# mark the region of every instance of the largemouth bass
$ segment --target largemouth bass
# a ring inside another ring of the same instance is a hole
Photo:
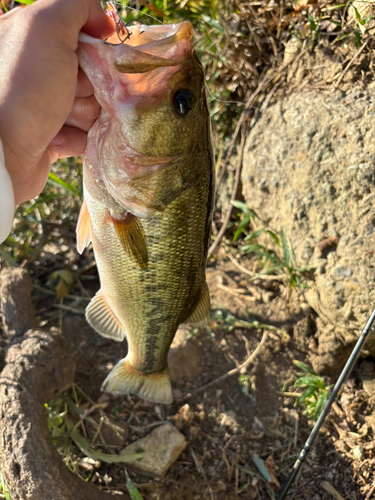
[[[78,53],[80,65],[94,86],[96,97],[102,108],[100,117],[89,132],[83,167],[84,199],[77,227],[77,246],[80,253],[92,241],[102,287],[86,308],[86,317],[91,326],[103,336],[119,341],[127,338],[128,355],[118,362],[104,382],[102,389],[115,394],[133,393],[154,402],[168,403],[172,402],[172,390],[167,364],[167,353],[180,323],[204,324],[209,314],[210,304],[205,271],[213,207],[214,183],[214,167],[209,114],[206,101],[204,71],[194,51],[192,40],[193,30],[189,21],[173,25],[149,26],[137,25],[129,28],[130,37],[116,46],[81,34]]]

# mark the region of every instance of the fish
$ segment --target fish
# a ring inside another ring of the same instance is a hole
[[[77,225],[77,248],[80,253],[92,242],[101,287],[86,308],[86,320],[102,336],[120,342],[127,340],[127,355],[116,364],[103,383],[102,390],[118,395],[133,394],[152,402],[170,404],[173,400],[171,382],[167,362],[169,347],[180,324],[185,323],[200,326],[207,324],[210,310],[210,300],[205,273],[214,202],[215,179],[213,146],[209,110],[207,105],[204,70],[194,50],[192,25],[186,21],[180,24],[122,27],[123,37],[118,34],[104,42],[81,33],[77,52],[80,65],[94,87],[94,93],[101,106],[101,114],[89,132],[83,160],[83,180],[84,198]]]

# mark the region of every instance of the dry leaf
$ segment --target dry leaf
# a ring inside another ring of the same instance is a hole
[[[270,485],[275,487],[275,489],[277,492],[280,488],[280,484],[277,478],[275,473],[276,465],[272,455],[269,455],[265,461],[265,465],[271,477]]]
[[[295,10],[298,11],[309,6],[314,5],[318,5],[316,1],[314,0],[299,0],[298,4],[295,6]]]

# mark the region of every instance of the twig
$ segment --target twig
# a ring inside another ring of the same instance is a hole
[[[205,483],[208,490],[210,494],[211,500],[215,500],[214,499],[213,493],[204,470],[199,461],[192,447],[190,445],[190,449],[191,455],[198,471],[203,477]]]
[[[33,284],[33,288],[38,291],[42,292],[48,295],[50,295],[56,297],[56,292],[52,291],[53,290],[46,289],[37,285]],[[89,297],[80,296],[72,295],[68,295],[70,294],[66,295],[65,294],[64,298],[74,300],[78,300],[89,301],[92,299]]]
[[[226,379],[235,374],[239,373],[252,363],[261,350],[266,341],[268,337],[268,333],[265,331],[260,342],[257,347],[250,356],[246,359],[244,363],[241,364],[237,367],[223,374],[217,378],[206,384],[192,391],[178,400],[178,403],[190,398],[194,395],[205,390],[213,385]]]
[[[368,39],[360,48],[349,62],[345,69],[344,69],[342,73],[333,87],[332,91],[334,91],[338,86],[356,58],[360,55],[363,50],[367,45],[369,41]]]
[[[208,255],[210,255],[214,252],[218,245],[226,230],[227,225],[230,219],[233,207],[231,202],[235,200],[237,194],[240,178],[243,156],[244,149],[245,143],[245,134],[243,129],[241,137],[240,151],[236,171],[235,180],[232,192],[228,209],[225,218],[218,234],[217,235],[215,240],[208,250]]]
[[[76,308],[61,304],[53,304],[52,307],[62,310],[74,313],[75,314],[85,315],[85,311],[82,309],[80,309]]]
[[[245,293],[241,293],[235,290],[223,285],[219,284],[215,285],[220,289],[234,296],[243,298],[249,300],[253,302],[256,300],[255,297],[249,295]]]
[[[265,275],[267,274],[261,275],[263,274],[253,272],[242,266],[234,257],[229,254],[228,255],[229,258],[236,267],[245,274],[247,274],[253,278],[251,281],[262,280],[266,280],[270,281],[277,280],[282,280],[286,278],[286,274],[278,275]]]
[[[371,499],[373,494],[375,490],[375,479],[371,488],[368,492],[365,498],[365,500],[369,500]]]
[[[322,484],[322,486],[326,492],[327,492],[335,498],[337,499],[335,500],[345,500],[343,496],[334,488],[334,486],[327,481],[323,481]]]

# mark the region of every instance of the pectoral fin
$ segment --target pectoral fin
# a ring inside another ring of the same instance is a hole
[[[128,212],[125,216],[121,218],[111,217],[118,238],[124,250],[129,257],[137,263],[140,268],[146,269],[148,265],[148,252],[146,239],[140,222],[137,217]]]
[[[86,318],[89,324],[102,336],[108,338],[118,341],[122,341],[126,335],[126,329],[117,318],[108,305],[103,296],[103,295],[100,289],[86,308]]]
[[[192,315],[189,317],[188,322],[190,325],[197,327],[207,326],[210,312],[210,299],[208,287],[206,281],[202,290],[201,295]]]
[[[82,255],[83,250],[87,247],[92,240],[92,227],[86,201],[84,200],[81,208],[78,220],[76,229],[77,239],[77,251]]]

